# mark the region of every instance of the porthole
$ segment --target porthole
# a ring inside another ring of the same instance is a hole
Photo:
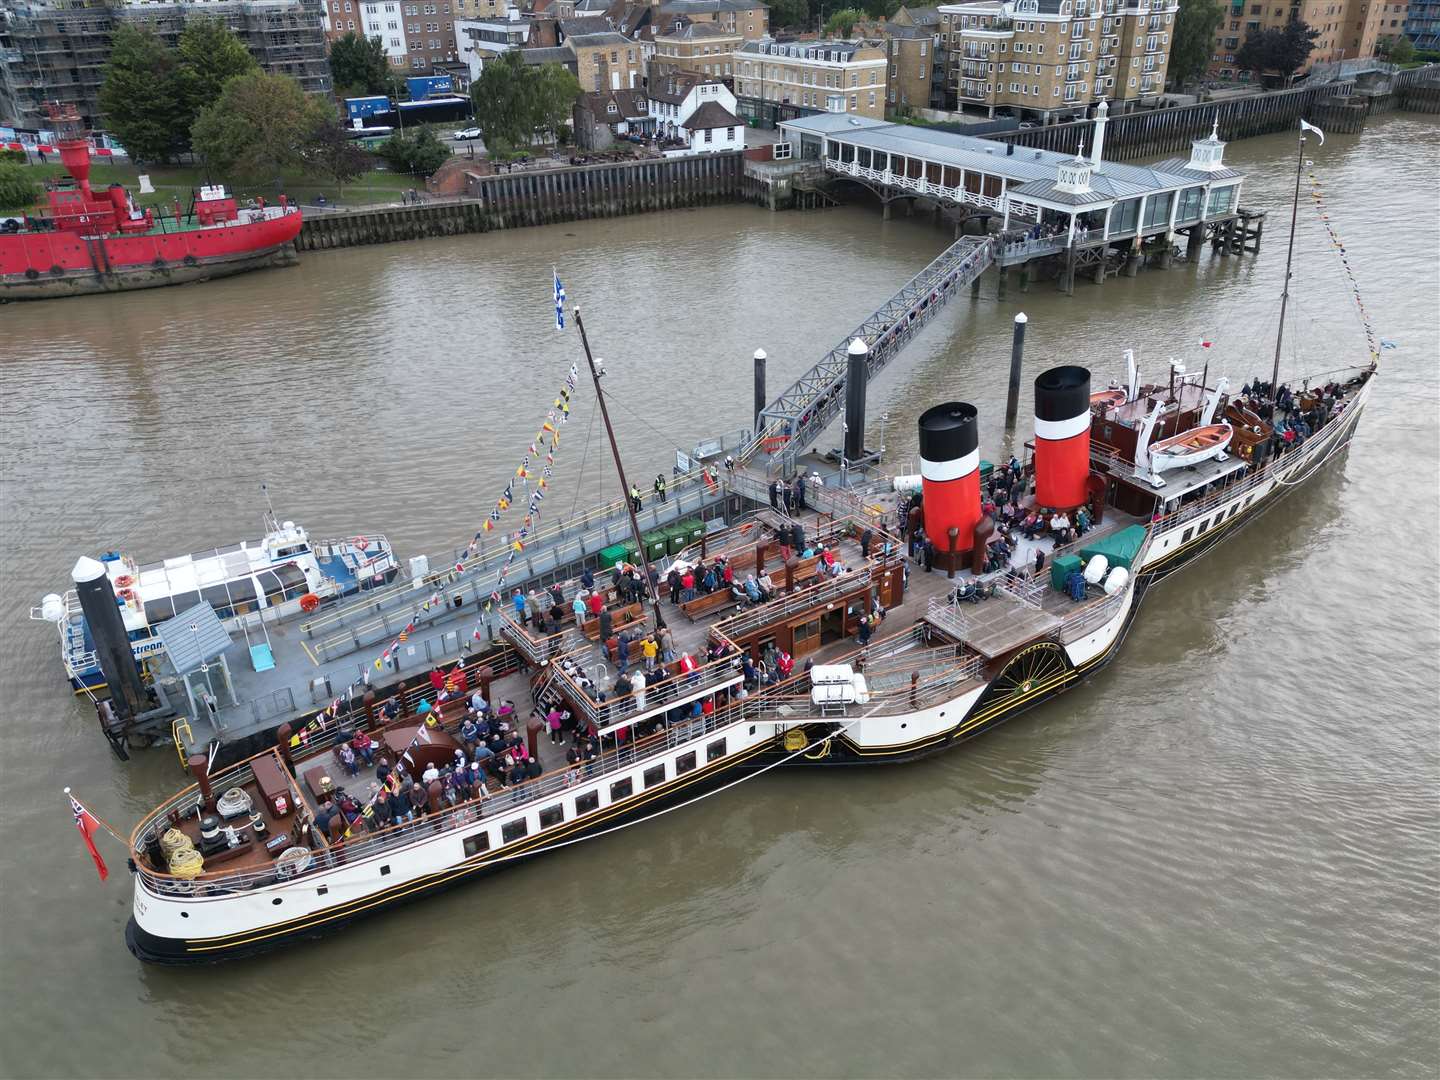
[[[181,910],[180,917],[188,919],[190,916],[190,912]]]
[[[280,906],[283,902],[282,898],[277,897],[271,900],[273,906]]]
[[[316,891],[318,896],[324,896],[328,894],[328,886],[322,886],[317,887]]]
[[[382,865],[379,870],[380,876],[388,876],[392,870],[388,864],[386,865]]]
[[[900,726],[902,730],[907,728],[908,727],[908,723],[902,723]]]

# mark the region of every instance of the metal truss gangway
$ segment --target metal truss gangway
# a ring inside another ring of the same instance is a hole
[[[761,453],[791,461],[806,451],[843,408],[850,341],[860,338],[868,347],[867,378],[872,379],[898,355],[908,341],[952,298],[978,278],[995,258],[995,240],[987,237],[963,237],[950,246],[848,334],[815,365],[762,410],[758,433],[742,459]]]

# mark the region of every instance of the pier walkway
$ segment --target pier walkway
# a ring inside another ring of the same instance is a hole
[[[907,342],[962,288],[975,282],[994,261],[997,242],[993,238],[963,237],[950,246],[862,322],[761,412],[761,431],[740,456],[742,461],[762,452],[771,456],[771,470],[789,474],[798,456],[805,452],[843,408],[850,341],[860,339],[869,347],[867,374],[872,379],[899,353]]]

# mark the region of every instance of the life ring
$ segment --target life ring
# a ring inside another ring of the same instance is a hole
[[[132,588],[135,583],[134,578],[130,575],[119,575],[115,580],[115,586],[120,589]]]
[[[129,588],[119,590],[118,595],[121,600],[129,602],[133,602],[137,599],[134,590]]]
[[[311,613],[315,611],[320,605],[321,600],[319,596],[313,593],[307,593],[302,595],[299,602],[302,612]]]
[[[361,536],[354,539],[353,544],[357,551],[363,552],[367,550],[369,545],[368,538]]]

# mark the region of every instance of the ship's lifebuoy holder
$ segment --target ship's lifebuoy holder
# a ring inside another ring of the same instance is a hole
[[[302,595],[299,602],[302,612],[311,613],[318,609],[321,601],[319,596],[313,593],[307,593]]]
[[[122,590],[131,588],[135,583],[134,578],[130,575],[120,575],[115,580],[115,586]]]
[[[365,537],[361,536],[354,539],[353,544],[357,551],[363,552],[367,550],[369,545],[369,540]]]

